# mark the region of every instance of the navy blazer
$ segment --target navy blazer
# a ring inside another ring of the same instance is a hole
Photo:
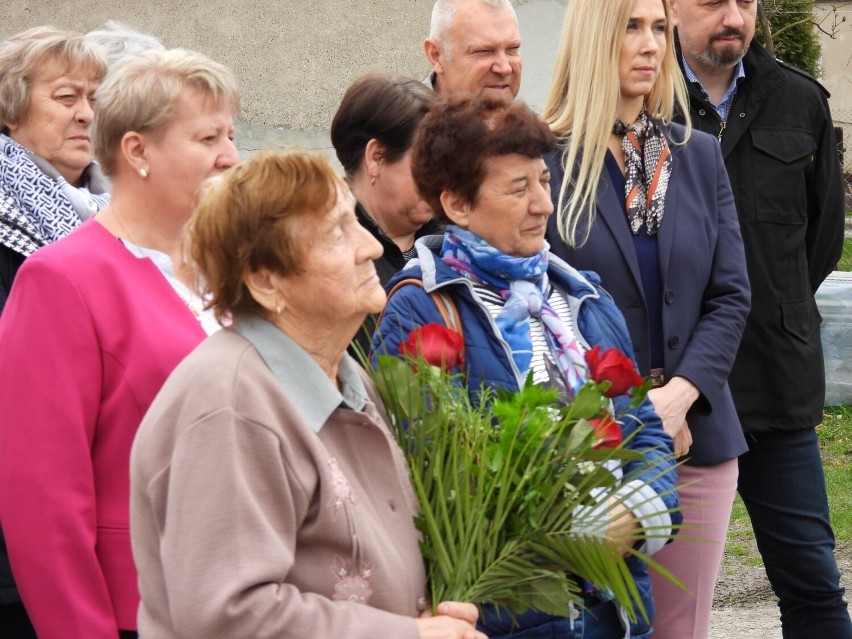
[[[727,381],[734,361],[750,307],[750,292],[742,239],[729,180],[716,138],[694,130],[685,146],[672,142],[683,140],[685,128],[676,124],[665,127],[672,155],[672,170],[666,195],[665,211],[657,238],[663,298],[662,318],[665,376],[669,379],[677,374],[691,381],[701,394],[686,416],[693,439],[688,462],[698,466],[716,464],[736,457],[748,450]],[[596,216],[587,241],[581,248],[571,249],[559,238],[556,213],[549,220],[548,238],[552,251],[577,269],[596,271],[625,316],[640,371],[647,376],[650,370],[650,343],[647,310],[636,253],[624,210],[623,193],[617,193],[605,168],[597,190]],[[562,154],[561,149],[544,157],[551,171],[551,197],[557,207],[563,175]]]

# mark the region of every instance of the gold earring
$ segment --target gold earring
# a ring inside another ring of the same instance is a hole
[[[371,174],[371,182],[370,180],[371,186],[375,186],[377,175],[373,174],[372,176]]]
[[[148,169],[147,168],[143,168],[139,170],[139,174],[142,179],[147,179],[149,175]]]

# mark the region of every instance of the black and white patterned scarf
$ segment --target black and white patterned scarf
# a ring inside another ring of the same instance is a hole
[[[666,192],[671,171],[671,156],[667,141],[662,131],[643,108],[637,120],[630,125],[616,119],[612,132],[623,137],[622,142],[626,172],[625,177],[625,198],[628,221],[633,234],[637,236],[644,222],[648,235],[654,235],[658,230],[664,213]]]
[[[7,136],[0,134],[0,244],[24,256],[28,256],[38,248],[64,237],[80,224],[82,220],[106,206],[111,198],[107,192],[109,183],[94,163],[85,170],[84,179],[90,188],[77,188],[69,184],[47,163]]]

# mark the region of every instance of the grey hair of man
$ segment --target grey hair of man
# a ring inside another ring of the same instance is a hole
[[[477,2],[495,9],[510,8],[514,14],[514,9],[511,0],[436,0],[432,11],[429,37],[439,43],[444,50],[444,55],[448,60],[452,60],[452,52],[447,37],[455,13],[462,2]]]
[[[108,20],[101,29],[94,30],[85,34],[86,41],[99,47],[107,57],[108,64],[110,67],[120,59],[127,55],[135,55],[152,50],[165,50],[163,43],[157,38],[151,35],[140,32],[121,22]]]

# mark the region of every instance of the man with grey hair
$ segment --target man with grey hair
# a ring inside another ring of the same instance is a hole
[[[488,92],[514,98],[519,91],[521,76],[520,37],[515,12],[510,0],[437,0],[433,7],[430,35],[424,42],[424,51],[433,69],[430,79],[431,85],[437,93],[445,97],[455,92],[464,91],[475,93]]]
[[[127,55],[135,55],[151,50],[164,50],[165,48],[161,41],[156,37],[140,32],[125,24],[114,20],[108,20],[101,29],[90,31],[84,36],[87,41],[100,47],[107,57],[108,65],[111,66],[120,59]]]

